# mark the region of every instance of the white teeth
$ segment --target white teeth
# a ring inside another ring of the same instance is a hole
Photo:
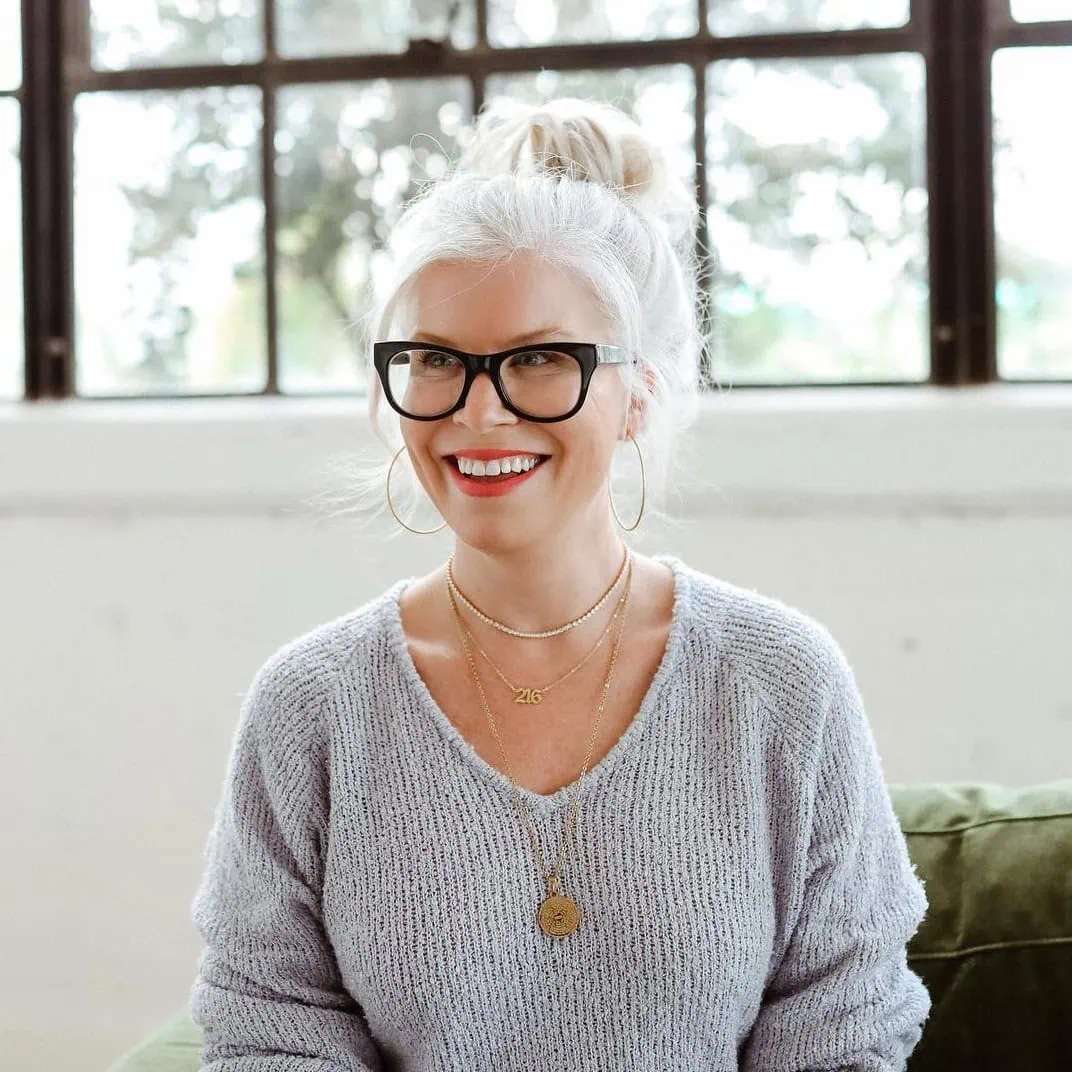
[[[538,456],[528,455],[520,455],[499,459],[484,461],[461,457],[456,458],[459,469],[463,474],[477,477],[484,476],[493,476],[525,472],[533,468],[539,461]]]

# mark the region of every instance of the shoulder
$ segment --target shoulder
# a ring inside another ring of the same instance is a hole
[[[274,711],[283,719],[291,720],[296,712],[317,712],[335,695],[341,680],[355,661],[387,641],[397,614],[397,594],[409,582],[409,578],[393,582],[387,589],[348,612],[316,625],[281,644],[262,663],[256,671],[246,694],[245,706],[264,712],[262,718],[271,719]]]
[[[685,623],[690,641],[705,648],[708,655],[745,683],[760,704],[807,747],[814,745],[821,728],[821,715],[853,675],[843,649],[828,627],[813,615],[774,596],[734,584],[673,559],[672,564],[685,582]]]

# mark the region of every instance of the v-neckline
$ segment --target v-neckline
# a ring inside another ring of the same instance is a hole
[[[406,588],[417,579],[409,577],[398,581],[386,595],[390,647],[405,683],[419,701],[419,713],[430,721],[476,775],[512,798],[519,793],[526,805],[535,812],[555,809],[573,798],[583,780],[579,777],[550,794],[542,794],[514,783],[505,773],[485,760],[448,717],[436,701],[416,667],[409,649],[401,618],[400,599]],[[648,723],[668,680],[672,677],[684,643],[684,622],[688,580],[684,573],[683,564],[675,555],[656,554],[652,558],[669,566],[673,572],[674,594],[670,628],[660,662],[633,718],[607,754],[584,774],[582,795],[607,777],[629,751],[636,747]]]

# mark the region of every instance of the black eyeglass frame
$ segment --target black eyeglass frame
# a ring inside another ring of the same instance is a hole
[[[490,354],[475,354],[443,345],[414,341],[381,341],[373,344],[374,365],[387,401],[396,412],[409,420],[430,421],[444,419],[464,407],[470,389],[477,375],[487,372],[505,409],[524,420],[539,423],[554,423],[566,420],[575,415],[584,405],[592,376],[599,365],[627,364],[630,356],[624,348],[608,344],[562,342],[529,344]],[[550,351],[567,354],[578,362],[581,372],[581,381],[577,404],[562,416],[540,417],[528,414],[511,402],[500,379],[501,366],[509,358],[521,353]],[[438,414],[418,416],[404,411],[394,398],[390,390],[388,368],[393,357],[402,351],[415,349],[432,350],[459,358],[465,364],[466,376],[458,400],[452,407]]]

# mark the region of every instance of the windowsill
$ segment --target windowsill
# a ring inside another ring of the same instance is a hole
[[[1002,383],[972,387],[836,387],[751,390],[739,387],[705,396],[695,427],[684,444],[689,467],[701,476],[691,492],[688,477],[681,478],[685,515],[812,512],[1072,513],[1072,384],[1024,385]],[[376,447],[362,396],[256,398],[49,401],[0,405],[0,514],[129,512],[216,513],[292,510],[327,488],[324,466],[330,457]]]

